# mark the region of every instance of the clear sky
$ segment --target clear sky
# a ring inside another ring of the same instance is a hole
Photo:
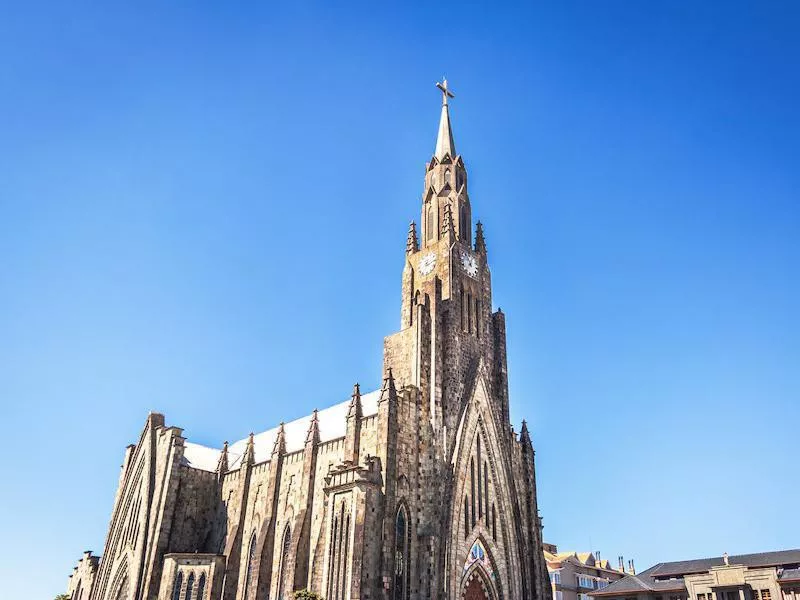
[[[0,20],[0,393],[3,409],[0,551],[4,598],[48,599],[65,588],[67,576],[85,548],[101,553],[125,444],[135,442],[149,410],[161,411],[193,441],[217,446],[347,398],[355,380],[366,390],[379,386],[382,338],[399,328],[400,280],[408,221],[418,220],[424,164],[433,152],[441,96],[432,84],[445,74],[457,96],[451,105],[456,144],[469,169],[474,215],[485,223],[496,306],[507,313],[512,417],[529,419],[537,452],[540,504],[547,539],[561,547],[635,559],[640,570],[658,561],[800,547],[798,436],[800,417],[800,116],[800,11],[796,2],[557,2],[523,6],[387,3],[228,2],[42,3],[5,3]]]

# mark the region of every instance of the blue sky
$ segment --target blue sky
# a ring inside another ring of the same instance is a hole
[[[797,424],[800,419],[800,203],[798,66],[800,14],[796,3],[679,3],[595,2],[506,5],[349,3],[347,7],[305,3],[26,3],[4,5],[0,26],[0,394],[4,410],[0,521],[3,580],[10,597],[49,598],[61,591],[83,549],[101,551],[125,444],[135,442],[148,411],[159,410],[192,440],[216,446],[347,398],[354,380],[367,389],[379,386],[382,338],[399,327],[400,280],[408,220],[418,219],[424,164],[433,151],[440,102],[433,83],[445,73],[457,95],[451,107],[457,147],[469,168],[474,215],[485,223],[496,302],[507,314],[512,418],[529,420],[537,450],[540,501],[546,539],[562,547],[634,558],[639,569],[666,560],[800,546]]]

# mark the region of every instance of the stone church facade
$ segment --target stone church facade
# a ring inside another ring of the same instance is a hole
[[[102,558],[86,553],[70,577],[68,592],[73,600],[251,600],[292,598],[292,591],[308,588],[328,600],[519,600],[551,600],[551,589],[542,547],[542,525],[538,514],[533,446],[525,421],[517,435],[510,424],[504,313],[493,310],[487,248],[480,221],[473,232],[467,172],[461,156],[456,153],[449,113],[450,89],[439,83],[443,100],[435,153],[426,167],[419,233],[413,221],[408,232],[402,281],[400,330],[385,338],[382,388],[364,394],[356,384],[348,400],[217,450],[189,442],[178,427],[167,425],[162,414],[149,414],[138,442],[126,449]]]

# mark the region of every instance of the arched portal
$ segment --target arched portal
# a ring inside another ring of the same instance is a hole
[[[491,600],[480,577],[473,577],[468,583],[464,590],[462,598],[465,600]]]
[[[483,542],[480,538],[475,540],[471,547],[464,564],[461,585],[461,594],[457,597],[463,600],[502,600],[502,594],[499,588],[493,563]]]
[[[487,575],[480,566],[475,566],[467,575],[464,580],[462,587],[462,591],[460,596],[461,600],[495,600],[496,597],[489,582]]]

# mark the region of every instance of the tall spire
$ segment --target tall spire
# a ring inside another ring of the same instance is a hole
[[[456,157],[455,148],[449,114],[448,98],[453,98],[454,94],[450,90],[445,77],[442,82],[435,85],[442,91],[442,108],[438,133],[435,152],[435,157],[440,160],[447,154],[452,158]]]

